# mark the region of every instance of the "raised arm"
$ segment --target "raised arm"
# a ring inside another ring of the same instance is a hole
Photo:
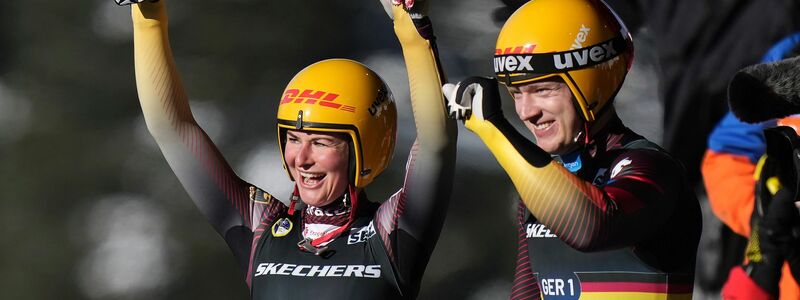
[[[455,159],[456,133],[457,128],[454,121],[447,118],[441,87],[442,75],[437,60],[435,45],[429,19],[424,14],[424,2],[417,2],[410,10],[414,16],[413,20],[402,4],[391,4],[386,0],[382,0],[393,18],[395,32],[401,44],[408,74],[411,94],[411,101],[417,133],[417,138],[409,155],[403,188],[388,201],[382,205],[376,216],[376,226],[386,244],[403,280],[419,279],[423,273],[441,230],[452,189]]]
[[[140,101],[148,129],[157,143],[168,163],[193,201],[214,228],[226,241],[245,270],[249,259],[249,250],[253,235],[252,230],[256,226],[263,207],[250,200],[251,186],[236,175],[207,135],[198,125],[193,118],[185,92],[173,59],[168,39],[165,0],[154,3],[143,3],[132,5],[132,13],[134,32],[136,82]]]
[[[550,155],[516,131],[502,115],[496,80],[488,78],[469,78],[456,87],[449,85],[445,89],[449,99],[468,99],[471,111],[454,108],[453,112],[462,116],[467,112],[465,126],[479,136],[509,176],[528,210],[562,240],[574,248],[583,251],[593,251],[629,246],[645,240],[662,227],[669,216],[674,212],[676,195],[683,189],[679,166],[664,154],[650,150],[632,150],[611,164],[610,179],[606,185],[597,187],[573,174],[551,159]],[[457,104],[462,101],[450,101]]]

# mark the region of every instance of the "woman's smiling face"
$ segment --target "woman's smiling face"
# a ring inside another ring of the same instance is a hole
[[[348,173],[349,159],[349,138],[343,134],[293,130],[286,130],[286,144],[284,148],[284,156],[288,170],[297,184],[300,198],[305,204],[318,207],[324,206],[331,203],[344,194],[349,183]]]

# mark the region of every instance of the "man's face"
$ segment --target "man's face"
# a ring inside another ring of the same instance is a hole
[[[514,99],[516,112],[527,128],[534,134],[538,146],[550,154],[565,154],[573,150],[574,145],[576,145],[575,138],[580,131],[583,121],[577,113],[573,104],[573,96],[568,86],[559,78],[550,78],[518,86],[512,86],[508,88]]]

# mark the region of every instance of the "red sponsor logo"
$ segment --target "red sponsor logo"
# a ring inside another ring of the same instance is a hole
[[[531,54],[536,46],[537,45],[530,44],[529,45],[513,47],[508,47],[504,49],[496,49],[495,55],[519,54]]]
[[[318,105],[334,109],[342,110],[353,113],[356,111],[354,106],[340,104],[335,102],[339,96],[338,94],[330,93],[323,91],[318,91],[306,89],[301,92],[299,89],[289,89],[284,94],[280,104],[281,105],[289,103],[305,103],[311,105]]]

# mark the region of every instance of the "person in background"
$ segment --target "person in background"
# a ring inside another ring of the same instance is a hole
[[[723,292],[723,297],[734,299],[766,299],[773,296],[782,299],[800,299],[800,289],[790,270],[789,264],[784,262],[789,254],[779,248],[793,247],[781,237],[766,239],[765,230],[778,231],[792,223],[790,215],[782,215],[791,210],[792,199],[796,199],[796,191],[790,186],[781,189],[774,178],[779,166],[788,167],[792,165],[791,158],[773,157],[769,164],[766,154],[768,146],[763,130],[777,126],[784,126],[797,130],[800,124],[800,119],[797,115],[750,124],[741,121],[729,111],[712,132],[708,140],[708,146],[701,168],[706,189],[712,209],[716,216],[735,233],[749,238],[744,265],[732,268]],[[762,58],[762,63],[771,63],[800,54],[800,31],[789,35],[774,45]],[[748,99],[755,102],[760,99]],[[776,143],[774,147],[782,147]]]

